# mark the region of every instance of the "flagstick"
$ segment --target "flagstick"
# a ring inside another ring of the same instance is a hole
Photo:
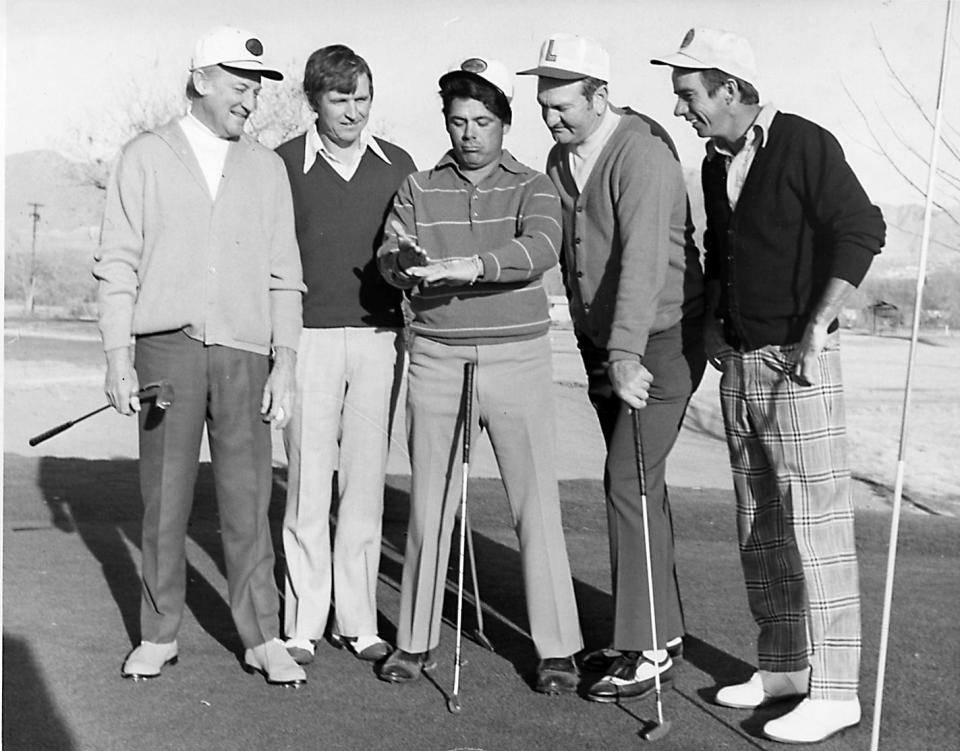
[[[880,642],[870,751],[878,751],[886,661],[900,516],[901,510],[907,436],[908,416],[915,351],[918,339],[920,315],[929,242],[937,159],[941,136],[942,108],[950,45],[949,43],[952,13],[952,0],[947,0],[945,25],[933,138],[929,167],[921,247],[911,337],[909,350],[901,420],[897,469],[894,494]]]

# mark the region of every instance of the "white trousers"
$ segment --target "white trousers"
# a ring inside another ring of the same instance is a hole
[[[338,328],[303,330],[298,353],[296,400],[292,417],[283,435],[289,464],[287,500],[283,528],[283,541],[286,564],[284,623],[286,637],[297,640],[320,639],[324,634],[331,605],[335,600],[335,632],[347,636],[377,634],[376,588],[380,557],[384,483],[390,435],[404,359],[397,329]],[[338,495],[334,539],[331,547],[330,520],[334,488]]]

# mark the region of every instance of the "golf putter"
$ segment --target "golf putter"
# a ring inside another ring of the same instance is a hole
[[[462,625],[464,565],[466,538],[466,507],[472,421],[472,404],[475,364],[467,361],[464,365],[464,374],[461,404],[463,418],[462,425],[463,436],[462,449],[462,478],[460,512],[461,519],[459,539],[459,562],[455,658],[453,688],[447,702],[448,710],[457,715],[461,712],[459,692],[462,662]]]
[[[157,407],[164,410],[172,404],[174,399],[174,393],[172,384],[165,380],[149,383],[137,392],[137,397],[142,400],[153,399]],[[33,447],[63,432],[81,422],[111,407],[109,403],[74,419],[67,421],[29,439],[28,444]]]
[[[640,417],[639,410],[631,409],[633,425],[635,457],[638,473],[641,502],[647,582],[651,632],[653,645],[652,649],[656,652],[658,642],[657,635],[650,548],[650,540],[646,486],[645,465],[643,454]],[[671,724],[663,719],[662,688],[659,670],[654,675],[657,713],[657,721],[648,724],[639,732],[642,739],[649,741],[657,740],[665,736],[669,731]]]

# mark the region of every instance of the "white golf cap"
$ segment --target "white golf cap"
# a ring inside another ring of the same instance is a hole
[[[541,44],[537,67],[518,72],[518,75],[532,75],[567,80],[575,80],[590,77],[609,82],[610,76],[610,56],[594,39],[569,33],[554,33]]]
[[[652,64],[699,70],[714,68],[756,86],[758,77],[753,50],[746,39],[732,32],[707,28],[695,28],[689,30],[684,37],[679,50],[675,53],[650,60]]]
[[[202,36],[196,43],[190,65],[190,70],[216,65],[224,66],[258,73],[263,77],[274,80],[283,80],[283,74],[278,70],[267,66],[262,59],[263,53],[263,45],[259,38],[247,31],[237,28],[224,26],[213,29]]]
[[[503,63],[481,56],[473,56],[453,64],[439,80],[439,84],[443,86],[446,81],[453,77],[462,76],[475,78],[496,88],[511,102],[514,94],[513,75]]]

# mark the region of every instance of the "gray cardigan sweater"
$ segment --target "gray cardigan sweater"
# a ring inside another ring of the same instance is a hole
[[[651,119],[625,108],[619,124],[603,148],[580,194],[570,173],[567,149],[557,144],[548,155],[547,172],[560,194],[563,216],[562,267],[576,333],[609,351],[610,361],[642,358],[649,335],[672,327],[686,317],[696,317],[703,313],[703,276],[695,243],[682,171],[671,140],[663,128]]]

